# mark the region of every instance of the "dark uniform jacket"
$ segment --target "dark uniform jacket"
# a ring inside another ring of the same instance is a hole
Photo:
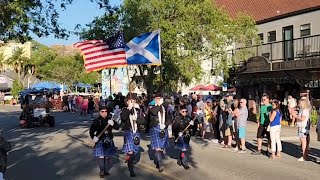
[[[106,117],[105,119],[102,117],[100,116],[94,120],[90,128],[89,134],[92,139],[95,137],[93,136],[98,136],[108,124],[108,120],[110,120],[110,117]],[[119,129],[119,125],[114,121],[114,125],[113,126],[109,126],[106,131],[107,131],[107,134],[110,139],[113,139],[113,136],[112,129],[116,129],[117,130]],[[106,135],[104,132],[100,137],[99,139],[101,140],[105,139]]]
[[[153,106],[149,111],[150,115],[149,122],[149,127],[152,128],[157,126],[158,124],[159,126],[159,119],[158,114],[159,110],[162,116],[162,114],[163,108],[161,108],[165,106],[160,105],[162,106]],[[165,123],[166,127],[172,123],[172,120],[168,114],[167,110],[165,108]]]
[[[174,138],[178,138],[179,131],[180,132],[181,132],[188,126],[190,121],[192,120],[189,116],[185,116],[185,117],[180,114],[175,118],[172,128],[173,134],[176,137]],[[189,133],[191,128],[192,130],[192,126],[189,126]],[[188,132],[186,131],[185,130],[184,135]]]
[[[7,164],[7,151],[8,153],[11,149],[11,144],[7,141],[1,136],[0,137],[0,171],[1,173],[5,173]]]
[[[134,110],[133,107],[130,111],[128,108],[123,108],[121,114],[120,113],[121,123],[122,124],[121,126],[123,131],[129,130],[132,129],[132,128],[129,116],[130,114],[134,114]],[[137,113],[137,122],[136,122],[138,126],[138,130],[139,128],[139,126],[143,125],[144,127],[145,123],[145,118],[142,114],[142,110],[138,108],[135,108]]]

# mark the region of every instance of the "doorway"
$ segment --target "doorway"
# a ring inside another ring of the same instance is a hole
[[[288,27],[283,27],[283,46],[284,60],[293,60],[294,58],[294,50],[293,33],[293,26],[286,26]]]

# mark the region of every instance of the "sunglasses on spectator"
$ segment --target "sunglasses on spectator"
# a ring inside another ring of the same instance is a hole
[[[187,111],[180,111],[183,113],[189,112]]]
[[[107,110],[102,110],[99,112],[103,113],[107,112]]]

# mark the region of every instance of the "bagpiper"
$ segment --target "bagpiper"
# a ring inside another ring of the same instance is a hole
[[[185,105],[184,105],[180,107],[180,112],[178,116],[174,119],[172,130],[175,137],[175,148],[180,150],[179,151],[179,158],[177,159],[177,163],[180,167],[181,165],[185,168],[184,169],[188,170],[190,168],[188,165],[187,151],[189,147],[189,145],[191,134],[190,129],[191,131],[193,124],[194,126],[194,120],[190,120],[192,119],[187,115],[187,109]]]
[[[145,124],[145,120],[142,114],[140,107],[136,102],[136,98],[131,96],[133,95],[129,95],[126,102],[128,107],[124,107],[120,115],[121,121],[122,130],[124,131],[124,142],[123,146],[122,151],[127,154],[126,159],[129,171],[131,177],[135,177],[136,175],[134,172],[134,162],[135,154],[139,152],[140,148],[140,132],[138,127]]]
[[[119,129],[119,125],[106,114],[108,114],[106,105],[99,108],[99,110],[100,116],[94,120],[90,128],[89,132],[91,137],[95,143],[95,145],[93,151],[93,156],[97,159],[100,171],[99,175],[101,179],[106,175],[110,175],[109,171],[107,170],[110,170],[112,166],[111,162],[111,158],[116,152],[116,148],[114,144],[113,137],[112,129]]]
[[[164,158],[164,154],[163,152],[169,145],[168,129],[167,128],[171,123],[170,117],[166,115],[166,111],[164,106],[162,105],[163,101],[162,97],[160,93],[156,93],[154,98],[155,104],[150,110],[150,114],[149,125],[150,129],[149,131],[151,138],[151,148],[155,151],[156,163],[156,168],[157,166],[159,172],[163,172],[164,168],[162,160],[163,156]]]

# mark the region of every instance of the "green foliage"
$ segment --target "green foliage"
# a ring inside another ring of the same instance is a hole
[[[22,84],[19,80],[14,80],[13,83],[11,91],[11,94],[16,98],[17,98],[19,94],[23,89],[24,91],[24,88]]]
[[[64,38],[68,37],[69,33],[65,28],[61,27],[58,21],[59,17],[59,10],[66,10],[67,5],[71,4],[74,0],[12,0],[0,0],[0,34],[1,40],[16,40],[22,42],[24,42],[31,39],[30,34],[32,33],[40,37],[45,37],[51,34],[58,38]],[[109,0],[89,0],[98,4],[102,8],[109,8],[108,4]]]
[[[100,39],[110,35],[119,29],[123,30],[127,41],[140,34],[160,29],[161,31],[161,38],[162,76],[164,84],[160,84],[159,76],[153,73],[157,67],[143,66],[139,66],[140,74],[146,70],[148,74],[139,77],[147,86],[149,93],[153,91],[155,86],[166,89],[176,89],[178,84],[182,83],[188,85],[194,80],[199,80],[203,73],[201,67],[201,61],[214,58],[218,74],[222,72],[226,75],[228,74],[229,66],[235,65],[238,61],[244,59],[234,58],[229,58],[227,48],[232,47],[236,44],[242,44],[256,36],[256,29],[253,19],[243,14],[234,19],[230,18],[227,13],[219,8],[210,0],[193,1],[189,0],[124,0],[123,6],[96,19],[85,28],[83,28],[81,33],[82,39]],[[236,53],[239,58],[243,56],[243,50],[240,50]],[[109,8],[114,10],[116,8]]]
[[[18,75],[18,80],[22,81],[21,80],[21,74],[26,75],[30,69],[31,71],[32,69],[32,64],[31,59],[25,56],[24,57],[24,52],[23,48],[17,48],[13,54],[6,62],[9,66],[10,64]]]
[[[0,73],[3,72],[6,64],[6,60],[5,57],[3,53],[0,53]]]
[[[316,125],[317,123],[318,117],[318,113],[317,109],[313,106],[311,113],[311,118],[310,116],[311,124],[312,125]]]

